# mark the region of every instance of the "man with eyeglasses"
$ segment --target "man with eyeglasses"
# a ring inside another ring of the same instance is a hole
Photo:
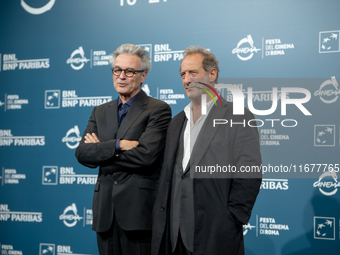
[[[155,186],[158,176],[164,148],[166,131],[171,117],[171,108],[165,103],[147,96],[141,89],[142,84],[151,68],[151,62],[146,52],[139,47],[131,44],[123,44],[113,53],[110,62],[112,66],[114,88],[119,94],[118,99],[101,105],[94,108],[79,146],[76,151],[76,157],[81,164],[91,168],[99,167],[99,172],[93,199],[93,222],[92,229],[97,232],[98,249],[100,254],[120,254],[124,255],[139,254],[151,254],[151,226],[152,220],[151,216],[155,195]]]

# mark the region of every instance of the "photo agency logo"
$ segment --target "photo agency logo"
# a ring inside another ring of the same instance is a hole
[[[83,68],[86,63],[90,61],[90,59],[88,59],[85,57],[85,53],[83,48],[81,45],[79,48],[72,52],[72,53],[69,59],[67,59],[66,63],[71,65],[70,66],[75,70],[79,70]]]
[[[222,106],[222,102],[220,97],[218,93],[212,86],[207,84],[203,82],[197,81],[195,83],[195,81],[189,85],[193,84],[194,85],[192,88],[192,89],[196,88],[201,90],[205,92],[206,94],[202,94],[201,97],[201,111],[202,115],[206,115],[207,113],[207,95],[206,97],[207,93],[212,99],[216,107],[217,105],[217,103],[213,94],[209,92],[208,88],[209,89],[215,94],[219,101],[221,106]],[[204,87],[195,86],[196,83],[201,85]]]
[[[54,5],[56,0],[55,0],[44,1],[47,2],[47,3],[41,7],[35,8],[37,7],[32,7],[25,2],[28,2],[36,5],[36,1],[30,0],[21,0],[21,5],[25,11],[26,11],[31,14],[35,15],[39,15],[44,13],[50,10]]]
[[[340,31],[338,30],[334,30],[336,31],[323,31],[319,32],[319,53],[331,53],[340,52],[340,42],[339,37]]]
[[[271,104],[270,108],[265,110],[256,109],[253,102],[253,91],[252,87],[248,87],[247,92],[243,93],[242,89],[233,84],[221,84],[209,85],[206,79],[192,79],[190,86],[190,93],[199,93],[196,91],[201,90],[201,109],[202,115],[207,115],[207,93],[211,98],[217,107],[222,106],[222,101],[217,91],[219,89],[227,89],[232,93],[233,109],[233,115],[245,115],[245,93],[247,96],[247,107],[254,115],[267,116],[272,114],[278,109],[278,101],[281,100],[281,116],[287,116],[287,105],[294,105],[306,116],[310,116],[312,115],[303,104],[307,103],[311,98],[311,94],[307,89],[298,87],[281,87],[280,94],[277,87],[273,87],[271,93]],[[266,123],[274,127],[275,123],[280,122],[283,127],[297,127],[298,121],[294,119],[265,119],[263,120],[258,118],[246,121],[245,119],[241,122],[236,122],[232,119],[228,120],[224,119],[213,119],[213,127],[227,124],[231,126],[236,125],[240,125],[252,127],[262,127]],[[291,95],[295,95],[299,98],[292,98]],[[220,103],[217,103],[217,98]]]

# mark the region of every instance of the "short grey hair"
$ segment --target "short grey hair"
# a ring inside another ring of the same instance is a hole
[[[211,71],[214,67],[217,71],[217,76],[215,82],[217,83],[219,71],[218,61],[213,53],[212,53],[208,50],[200,46],[194,47],[196,46],[188,46],[183,52],[183,56],[184,56],[182,60],[187,56],[193,54],[200,54],[203,56],[202,65],[203,68],[206,72],[207,73]]]
[[[141,70],[146,71],[144,72],[149,73],[151,69],[152,63],[151,65],[151,60],[146,51],[141,48],[141,47],[131,44],[124,44],[117,48],[117,50],[112,53],[112,58],[110,59],[110,63],[112,67],[114,67],[114,63],[116,58],[120,55],[123,54],[134,55],[138,56],[141,60]]]

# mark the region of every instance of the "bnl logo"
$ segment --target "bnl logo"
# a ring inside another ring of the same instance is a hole
[[[339,52],[340,50],[340,42],[339,37],[340,31],[338,30],[334,31],[323,31],[319,33],[319,53],[330,53]]]
[[[60,107],[60,94],[61,96],[60,90],[46,90],[45,93],[45,109],[59,109]]]
[[[42,180],[42,184],[45,185],[57,185],[58,181],[58,167],[56,166],[43,166]]]
[[[314,219],[314,239],[320,239],[331,240],[335,240],[335,218],[331,217],[319,217],[315,216]]]
[[[326,147],[334,147],[335,145],[335,125],[314,125],[314,146],[319,147],[323,146]]]
[[[41,243],[40,242],[39,255],[55,255],[55,244],[51,244]]]
[[[141,48],[145,51],[146,51],[152,62],[152,44],[138,44],[136,46],[142,47]]]

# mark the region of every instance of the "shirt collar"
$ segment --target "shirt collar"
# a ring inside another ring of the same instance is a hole
[[[124,104],[128,105],[130,107],[140,93],[142,91],[140,90],[137,94]],[[119,96],[118,98],[118,108],[120,108],[123,104]]]
[[[192,102],[190,102],[184,109],[185,114],[187,119],[190,120],[190,117],[192,113]],[[208,115],[213,105],[213,100],[212,100],[208,102],[207,105],[207,115]],[[217,98],[218,97],[215,97],[215,101]]]

